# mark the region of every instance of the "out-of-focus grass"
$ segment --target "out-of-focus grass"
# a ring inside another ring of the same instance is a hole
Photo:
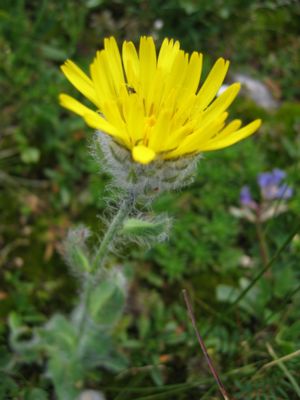
[[[89,386],[105,390],[109,399],[171,398],[175,399],[212,398],[217,392],[195,340],[181,296],[181,288],[188,288],[194,301],[195,313],[209,351],[229,391],[237,399],[292,399],[298,396],[287,375],[299,380],[297,357],[282,361],[284,368],[262,368],[275,355],[280,358],[299,349],[299,274],[300,244],[299,235],[295,235],[274,261],[270,278],[261,277],[245,297],[228,312],[230,306],[221,294],[225,286],[240,290],[251,283],[262,267],[255,230],[249,222],[236,220],[229,212],[230,206],[237,205],[241,186],[249,183],[254,189],[257,173],[278,167],[285,170],[296,193],[289,203],[289,211],[269,221],[266,234],[270,254],[274,255],[299,224],[300,203],[298,194],[300,141],[299,136],[300,94],[296,79],[299,74],[299,6],[297,2],[228,0],[207,2],[166,0],[140,1],[27,1],[1,1],[0,12],[0,79],[2,116],[0,122],[0,201],[1,215],[0,238],[0,299],[1,333],[0,398],[19,396],[26,399],[50,399],[51,388],[41,373],[40,366],[17,368],[7,345],[7,314],[15,311],[28,325],[41,323],[55,310],[69,311],[77,294],[59,255],[60,243],[70,225],[82,222],[90,224],[97,233],[103,224],[94,217],[105,209],[105,185],[109,180],[91,159],[86,146],[92,134],[80,119],[61,111],[56,100],[59,92],[71,89],[59,70],[59,65],[69,56],[86,67],[105,36],[111,35],[136,41],[140,34],[154,34],[159,42],[165,36],[178,38],[186,50],[199,49],[206,54],[205,69],[220,55],[230,58],[232,71],[245,71],[266,83],[281,106],[271,113],[240,97],[232,111],[247,121],[261,115],[265,122],[258,135],[230,149],[208,155],[200,162],[198,177],[192,186],[179,193],[166,194],[156,201],[155,210],[168,211],[175,219],[170,241],[145,252],[134,247],[123,249],[127,259],[114,256],[112,263],[122,263],[134,277],[127,312],[117,332],[131,367],[118,378],[102,370],[90,375]],[[241,261],[246,254],[252,263],[243,268]],[[270,343],[276,353],[269,353],[266,343]]]

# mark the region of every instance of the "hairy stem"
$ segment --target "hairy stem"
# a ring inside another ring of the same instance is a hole
[[[78,340],[80,341],[84,335],[86,323],[88,315],[88,304],[93,289],[97,284],[101,278],[101,276],[106,258],[110,250],[112,242],[132,208],[134,203],[134,196],[132,193],[128,193],[120,205],[119,209],[113,218],[104,236],[98,249],[95,254],[90,274],[84,285],[80,308],[80,318],[78,326]]]
[[[130,193],[125,198],[121,204],[119,209],[117,213],[112,220],[106,232],[96,253],[94,259],[92,267],[92,274],[96,275],[100,271],[103,266],[105,259],[109,252],[112,241],[125,219],[128,215],[131,210],[132,206],[134,202],[134,195]]]

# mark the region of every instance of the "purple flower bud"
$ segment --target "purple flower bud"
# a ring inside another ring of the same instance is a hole
[[[240,201],[241,205],[245,207],[249,207],[253,206],[254,202],[252,198],[250,190],[248,186],[243,186],[240,192]]]

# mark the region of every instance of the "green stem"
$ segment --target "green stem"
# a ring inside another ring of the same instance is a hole
[[[288,236],[281,246],[270,260],[266,266],[264,266],[261,270],[254,278],[246,288],[242,291],[238,297],[230,306],[225,313],[226,317],[235,307],[246,295],[252,288],[260,279],[272,266],[275,261],[278,257],[286,248],[291,242],[296,234],[299,232],[300,226],[300,225],[297,225],[296,229]]]
[[[132,193],[128,193],[125,198],[122,202],[118,211],[112,220],[107,230],[95,255],[92,266],[90,275],[85,283],[82,296],[81,305],[81,311],[80,320],[78,326],[78,340],[80,340],[84,333],[87,318],[88,314],[88,305],[92,290],[95,286],[99,282],[105,261],[110,249],[112,241],[120,228],[123,222],[128,215],[132,208],[134,203],[134,196]]]
[[[95,255],[94,260],[92,265],[92,269],[91,273],[97,275],[104,263],[106,257],[110,249],[110,245],[114,237],[118,231],[123,222],[128,215],[131,210],[132,206],[134,202],[134,194],[129,193],[125,199],[123,200],[117,213],[114,217],[104,236],[100,245]]]
[[[261,223],[258,218],[255,225],[256,227],[256,231],[259,245],[261,257],[262,258],[263,266],[265,266],[269,263],[270,259],[265,234]]]

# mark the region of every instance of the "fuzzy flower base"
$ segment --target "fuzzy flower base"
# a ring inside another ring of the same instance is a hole
[[[170,160],[157,159],[151,163],[146,165],[136,163],[132,161],[131,153],[125,148],[116,143],[112,138],[98,131],[92,147],[92,152],[102,169],[106,170],[113,178],[113,182],[114,186],[132,194],[136,197],[144,197],[149,200],[162,192],[176,189],[190,184],[193,180],[196,168],[200,155]]]

